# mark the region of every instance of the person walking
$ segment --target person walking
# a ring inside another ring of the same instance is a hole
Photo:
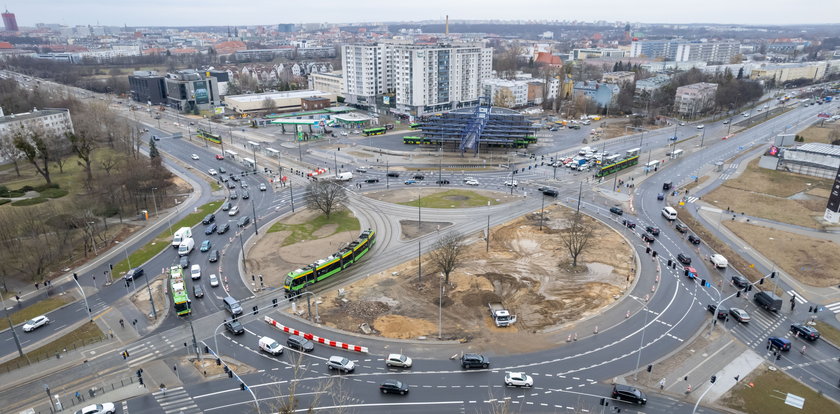
[[[125,320],[121,319],[120,318],[119,323],[121,325],[121,329],[122,328],[126,327],[124,325],[124,321]]]

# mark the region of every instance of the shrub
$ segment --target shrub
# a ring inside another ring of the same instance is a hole
[[[43,197],[36,197],[34,198],[18,200],[12,203],[13,206],[29,206],[39,204],[48,201],[48,199]]]
[[[0,205],[3,205],[11,202],[11,200],[6,198],[2,199],[0,199]]]
[[[36,192],[37,191],[41,192],[48,189],[56,189],[60,188],[60,185],[56,183],[53,183],[49,184],[44,184],[33,188]]]
[[[5,186],[0,185],[0,197],[9,197],[9,189]]]
[[[53,199],[62,197],[67,195],[69,192],[68,190],[57,188],[49,188],[40,192],[40,197],[51,198]]]
[[[35,189],[35,188],[29,185],[26,185],[17,190],[17,191],[23,193],[30,191],[34,191]]]

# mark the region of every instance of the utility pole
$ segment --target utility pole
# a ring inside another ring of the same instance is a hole
[[[700,147],[703,147],[704,140],[705,134],[705,128],[702,130],[701,141]]]
[[[294,205],[294,196],[292,188],[293,179],[289,178],[289,188],[291,199],[291,204],[292,212],[296,211],[295,210]]]
[[[5,301],[2,294],[0,294],[0,302],[2,302],[2,305],[9,324],[9,327],[13,335],[14,340],[19,353],[20,357],[24,357],[24,353],[23,353],[21,344],[19,339],[14,328],[14,326],[10,318],[8,310],[6,308]]]
[[[389,162],[386,158],[386,189],[389,189]]]
[[[577,203],[577,207],[576,212],[579,213],[580,211],[581,204],[582,190],[582,182],[580,182],[579,185],[579,194]]]
[[[157,316],[156,309],[154,304],[152,292],[150,286],[148,274],[147,275],[144,271],[144,276],[146,280],[146,284],[150,298],[149,298],[152,309],[154,319],[157,319]]]
[[[83,296],[84,301],[86,309],[87,312],[89,317],[89,321],[92,322],[91,310],[89,306],[87,301],[86,296],[81,286],[78,281],[78,275],[75,273],[73,273],[73,280],[74,280]]]
[[[257,215],[256,215],[254,199],[252,198],[251,197],[252,210],[254,217],[254,223],[255,231],[255,235],[259,235],[258,230]]]
[[[543,194],[542,199],[542,203],[540,221],[540,226],[539,228],[541,232],[543,224],[544,216],[544,212],[545,196],[546,198],[545,194]]]
[[[190,327],[192,335],[193,343],[194,348],[196,353],[197,359],[202,360],[201,354],[199,350],[198,343],[196,338],[193,324],[192,320],[189,320]]]

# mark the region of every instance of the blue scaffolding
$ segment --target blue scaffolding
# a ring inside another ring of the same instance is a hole
[[[466,151],[472,150],[477,154],[482,133],[490,117],[491,107],[489,97],[479,97],[479,104],[475,109],[472,119],[468,122],[463,131],[459,148],[462,154]]]

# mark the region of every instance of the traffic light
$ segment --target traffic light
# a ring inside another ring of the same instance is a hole
[[[687,276],[688,276],[689,272],[687,268],[684,270],[684,275]]]
[[[240,383],[240,389],[244,391],[246,389],[246,385],[244,383]]]
[[[714,375],[712,376],[711,376],[710,380],[713,385],[716,381],[716,376]]]
[[[144,381],[142,377],[139,377],[138,379],[139,383],[141,386],[144,385]]]
[[[274,298],[273,300],[272,298],[272,303],[273,307],[278,307],[278,299]]]
[[[224,372],[226,373],[230,372],[230,370],[228,366],[226,364],[223,368]]]
[[[142,370],[140,369],[139,368],[136,372],[137,377],[140,378],[142,377]]]
[[[762,278],[759,280],[759,284],[762,285],[763,285],[764,281],[764,278]]]
[[[227,373],[229,378],[233,378],[233,372],[230,370],[228,370]]]
[[[776,272],[774,271],[770,273],[772,274],[770,275],[771,279],[774,278],[775,278]]]
[[[109,270],[111,270],[112,272],[113,268],[113,264],[109,263]]]
[[[741,296],[741,292],[740,290],[736,292],[736,297],[740,297]]]
[[[210,352],[209,347],[207,346],[204,347],[204,352],[205,354],[209,354]]]
[[[813,313],[816,314],[818,312],[819,308],[818,304],[817,306],[814,306]]]
[[[701,286],[705,286],[704,287],[706,286],[706,281],[705,279],[701,279]]]
[[[253,306],[253,313],[255,316],[258,312],[258,306]]]
[[[604,406],[608,406],[608,401],[606,401],[606,398],[601,398],[599,405]]]
[[[652,365],[648,365],[647,367],[647,371],[649,374],[652,370]]]
[[[216,360],[216,364],[217,366],[221,365],[221,361],[218,357]],[[205,347],[206,349],[208,348],[206,347]]]
[[[672,260],[670,259],[668,259],[667,264],[668,267],[672,266]]]
[[[78,276],[76,272],[74,272],[73,275],[74,280],[78,281]]]

